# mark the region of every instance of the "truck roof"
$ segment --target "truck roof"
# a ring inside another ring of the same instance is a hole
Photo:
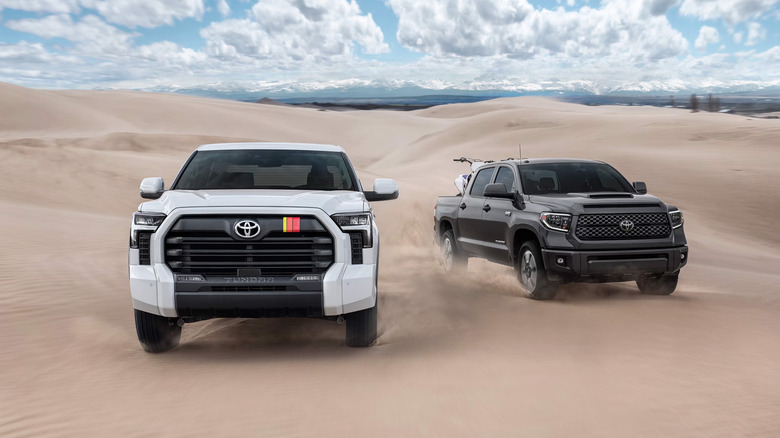
[[[198,151],[233,150],[297,150],[314,151],[337,152],[344,152],[343,148],[339,146],[323,144],[299,143],[271,142],[243,142],[241,143],[228,143],[204,144],[197,148]]]
[[[502,162],[506,163],[523,164],[539,164],[562,163],[598,163],[602,165],[603,161],[581,159],[563,158],[534,158],[530,159],[525,158],[521,159],[509,159],[496,161],[496,163]]]

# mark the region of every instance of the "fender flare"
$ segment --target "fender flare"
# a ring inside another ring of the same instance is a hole
[[[515,255],[519,249],[520,244],[518,244],[516,248],[515,237],[518,232],[523,232],[531,234],[536,239],[539,244],[540,248],[544,248],[547,246],[546,241],[538,231],[536,228],[529,224],[521,224],[523,223],[515,225],[508,230],[507,243],[510,258],[514,263]]]

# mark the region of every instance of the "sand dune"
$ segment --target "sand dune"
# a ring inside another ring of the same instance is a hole
[[[780,436],[780,266],[780,235],[771,229],[780,207],[780,120],[642,107],[587,107],[538,98],[514,98],[412,111],[335,112],[147,93],[32,90],[0,83],[0,371],[0,436],[82,435],[151,436],[213,435],[300,436],[643,436]],[[126,251],[129,216],[139,203],[138,184],[144,176],[161,176],[170,182],[189,153],[201,143],[246,140],[336,143],[346,147],[365,185],[378,177],[396,178],[402,188],[399,200],[374,205],[382,234],[379,345],[362,351],[343,346],[343,326],[319,320],[215,320],[185,326],[182,347],[163,355],[144,354],[135,338],[127,277]],[[651,192],[684,209],[692,256],[672,297],[642,297],[633,284],[565,285],[554,303],[525,300],[510,269],[475,260],[464,275],[445,277],[432,248],[432,213],[436,195],[454,193],[453,177],[467,168],[451,159],[462,155],[494,160],[518,155],[518,142],[527,157],[577,157],[608,161],[631,179],[646,181]]]

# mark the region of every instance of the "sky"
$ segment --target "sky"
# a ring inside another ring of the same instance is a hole
[[[552,86],[604,92],[616,89],[640,90],[711,89],[734,87],[780,87],[780,0],[204,0],[0,0],[0,81],[38,88],[67,88],[90,89],[120,88],[169,90],[203,86],[242,89],[280,89],[301,90],[381,84],[392,86],[413,85],[431,89],[498,89],[530,91]]]

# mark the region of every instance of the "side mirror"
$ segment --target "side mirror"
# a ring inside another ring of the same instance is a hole
[[[399,191],[397,183],[391,179],[378,179],[374,181],[373,191],[364,191],[365,199],[370,202],[375,201],[380,201],[398,199]]]
[[[141,183],[140,188],[140,194],[142,198],[149,199],[157,199],[161,196],[164,191],[164,182],[162,178],[158,177],[154,177],[152,178],[144,178]]]
[[[488,184],[484,189],[483,196],[488,197],[514,199],[515,194],[507,191],[506,185],[502,183],[496,183],[492,184]]]
[[[633,186],[636,192],[640,194],[647,194],[647,188],[645,182],[633,182]]]

